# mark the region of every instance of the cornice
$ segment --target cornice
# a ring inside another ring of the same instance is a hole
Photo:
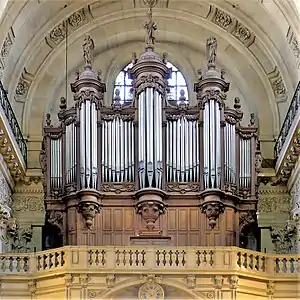
[[[13,140],[14,138],[12,134],[10,134],[7,125],[5,124],[5,120],[1,110],[0,109],[1,114],[0,121],[0,151],[9,170],[11,175],[15,181],[18,181],[25,177],[25,163],[21,153],[18,148],[16,144]]]

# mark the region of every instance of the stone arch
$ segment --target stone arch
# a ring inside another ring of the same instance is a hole
[[[136,288],[136,290],[146,282],[142,279],[138,279],[134,278],[135,279],[129,279],[118,282],[115,286],[104,291],[99,297],[104,300],[113,299],[118,300],[118,295],[122,295],[122,291]],[[178,281],[170,279],[164,279],[157,284],[161,285],[167,292],[169,288],[174,289],[178,291],[183,297],[180,299],[189,299],[206,300],[207,298],[201,293],[196,293],[193,289],[189,289],[186,285]],[[165,294],[166,299],[169,296]]]

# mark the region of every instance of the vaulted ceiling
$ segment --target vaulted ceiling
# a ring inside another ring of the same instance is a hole
[[[83,66],[81,45],[85,34],[89,33],[95,41],[96,47],[95,68],[100,69],[108,86],[107,101],[112,98],[111,88],[116,74],[130,61],[132,52],[140,53],[143,49],[144,31],[142,27],[147,9],[143,0],[106,0],[94,1],[72,0],[68,1],[48,0],[33,0],[25,1],[15,0],[0,4],[0,21],[0,70],[4,84],[8,90],[10,99],[29,143],[29,166],[38,167],[38,156],[45,113],[56,113],[59,98],[66,93],[66,82],[72,82],[74,71]],[[197,69],[204,67],[206,38],[214,35],[218,40],[218,65],[227,70],[227,75],[232,87],[228,98],[229,103],[234,97],[239,96],[247,113],[254,111],[257,115],[260,128],[260,138],[263,144],[263,153],[265,157],[271,157],[274,138],[278,133],[296,85],[299,79],[300,57],[300,22],[299,13],[294,2],[285,0],[212,0],[159,0],[153,12],[154,17],[158,24],[156,51],[161,52],[168,52],[170,60],[179,67],[188,80],[191,94],[193,82],[197,79]],[[68,90],[68,102],[73,101]],[[68,48],[66,62],[66,43]]]

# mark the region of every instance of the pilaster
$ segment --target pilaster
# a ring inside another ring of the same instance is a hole
[[[10,173],[9,172],[5,172],[6,168],[6,165],[4,161],[0,161],[0,253],[5,251],[5,245],[1,237],[5,235],[5,227],[3,222],[5,221],[4,218],[9,218],[11,214],[11,210],[12,200],[11,196],[12,192],[11,187],[9,183],[9,177],[5,175]],[[1,158],[2,160],[2,155]]]
[[[288,184],[289,189],[290,187],[291,201],[291,219],[295,221],[295,225],[297,229],[297,235],[295,249],[293,249],[299,253],[300,253],[300,201],[300,156],[298,160],[298,161]]]
[[[275,252],[274,246],[272,242],[270,232],[271,228],[278,230],[284,228],[289,217],[290,211],[290,205],[291,197],[286,186],[282,185],[277,185],[273,182],[269,182],[265,184],[263,182],[259,188],[258,217],[258,225],[261,229],[261,251],[271,253]]]
[[[15,192],[12,197],[13,199],[13,205],[12,205],[14,217],[18,220],[20,227],[25,228],[32,228],[32,240],[31,244],[36,248],[30,250],[34,250],[38,251],[42,250],[42,227],[44,224],[45,215],[44,202],[44,192],[42,184],[41,177],[36,176],[34,177],[29,177],[28,181],[22,183],[18,183],[15,188]]]

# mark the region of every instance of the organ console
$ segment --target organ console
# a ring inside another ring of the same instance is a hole
[[[92,69],[91,56],[94,44],[90,36],[84,40],[84,69],[70,86],[74,96],[74,105],[67,109],[66,98],[61,98],[58,126],[51,125],[50,114],[47,115],[41,154],[41,163],[45,177],[45,204],[47,215],[51,215],[51,223],[46,221],[46,225],[59,227],[63,245],[116,245],[139,244],[208,245],[257,247],[253,241],[247,240],[248,233],[256,229],[257,175],[261,160],[255,120],[252,114],[249,126],[243,127],[241,123],[243,116],[239,99],[235,97],[233,109],[226,106],[226,96],[229,86],[224,77],[224,70],[218,71],[216,65],[217,41],[213,36],[207,40],[207,68],[201,72],[199,79],[194,85],[197,101],[197,105],[191,105],[186,99],[183,91],[178,101],[168,101],[168,80],[171,74],[165,53],[162,57],[154,51],[154,24],[151,10],[148,19],[145,51],[133,60],[129,72],[132,79],[133,98],[131,102],[122,103],[118,89],[111,105],[106,105],[104,101],[106,86],[99,73]],[[45,248],[54,247],[48,243]]]

